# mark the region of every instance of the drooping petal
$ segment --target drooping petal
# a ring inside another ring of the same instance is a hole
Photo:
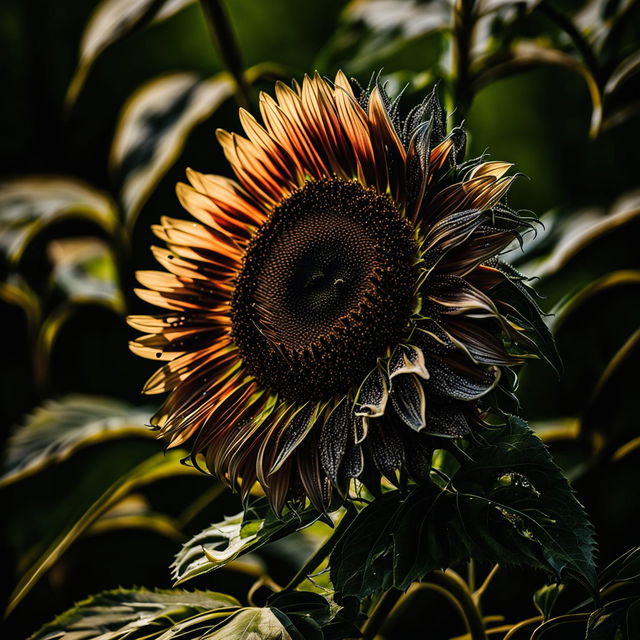
[[[336,406],[323,424],[319,442],[321,463],[325,472],[335,485],[338,481],[339,470],[346,453],[348,438],[353,429],[354,414],[347,399],[343,398],[340,403]]]
[[[390,396],[393,407],[396,413],[407,426],[416,431],[420,431],[426,427],[426,396],[423,384],[418,376],[411,374],[399,376],[393,380],[393,384]]]
[[[368,375],[363,382],[357,394],[355,404],[355,411],[356,415],[374,418],[384,415],[385,410],[388,399],[388,384],[387,377],[380,367],[375,367]]]

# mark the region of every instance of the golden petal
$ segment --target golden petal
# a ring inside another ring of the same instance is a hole
[[[338,70],[336,74],[334,83],[336,88],[339,88],[347,94],[351,98],[355,100],[355,95],[352,88],[351,84],[342,70]]]
[[[223,367],[230,357],[228,341],[221,341],[203,350],[181,354],[174,352],[174,357],[170,362],[159,369],[149,378],[145,384],[143,392],[150,395],[172,390],[180,382],[196,374],[204,365],[213,368]]]
[[[480,177],[490,175],[497,179],[501,178],[503,176],[513,167],[513,163],[508,163],[497,161],[483,162],[472,170],[469,175],[470,178]]]
[[[189,180],[196,189],[211,199],[215,206],[211,211],[215,214],[220,210],[241,227],[246,224],[258,226],[265,220],[265,213],[249,200],[249,196],[237,182],[221,176],[199,173],[187,168],[187,176]]]
[[[155,233],[171,246],[182,246],[193,249],[204,249],[225,257],[227,263],[232,269],[240,264],[242,256],[241,249],[230,241],[229,237],[214,230],[193,222],[161,216],[162,230],[154,228]],[[182,196],[186,193],[190,195],[195,194],[200,195],[187,185],[180,189]],[[203,257],[196,254],[196,258],[202,261]]]
[[[254,117],[241,107],[240,112],[240,117],[241,123],[249,139],[258,147],[262,150],[262,162],[267,164],[267,166],[272,175],[277,176],[281,176],[284,182],[299,186],[303,184],[304,178],[297,169],[296,163],[292,162],[280,144],[262,127],[257,122]]]
[[[289,152],[292,158],[298,156],[304,158],[302,165],[303,174],[318,178],[332,174],[329,167],[324,159],[324,154],[318,149],[314,139],[313,129],[309,129],[301,95],[280,82],[276,84],[276,91],[277,103],[267,94],[263,94],[264,112],[278,125],[273,132],[279,135],[284,134],[284,138],[279,140]],[[269,124],[266,119],[264,124]]]
[[[151,251],[158,262],[169,272],[179,276],[195,279],[208,280],[207,275],[200,271],[195,264],[181,258],[172,252],[164,248],[153,245]]]
[[[151,290],[136,288],[134,290],[136,295],[149,304],[168,309],[170,310],[183,311],[190,307],[180,302],[164,297],[161,293]]]
[[[443,167],[454,148],[454,142],[452,138],[448,137],[430,151],[429,168],[430,178]]]
[[[469,195],[469,207],[484,210],[490,209],[497,204],[506,193],[517,176],[507,176],[497,179],[494,176],[490,175],[484,177],[474,178],[464,183],[465,190]]]
[[[163,291],[172,292],[176,290],[182,289],[184,285],[176,275],[162,271],[146,270],[136,272],[136,278],[141,285],[147,288],[159,291]]]
[[[367,114],[357,102],[353,96],[352,92],[347,91],[341,86],[336,85],[335,94],[335,100],[339,116],[343,125],[346,135],[355,152],[354,157],[361,174],[358,180],[366,186],[377,186],[379,181],[376,177],[374,150],[372,144],[368,124]]]
[[[258,146],[243,137],[235,135],[234,140],[236,147],[236,153],[243,169],[243,175],[247,176],[254,188],[259,188],[260,192],[266,194],[274,202],[278,202],[296,188],[297,183],[279,171],[269,156]]]
[[[344,179],[352,178],[356,168],[347,145],[331,90],[325,81],[316,73],[313,78],[305,76],[302,87],[302,100],[304,121],[307,129],[312,132],[312,140],[316,149],[332,173]]]
[[[386,185],[378,185],[381,190],[389,189],[393,198],[400,202],[404,194],[404,169],[406,161],[406,152],[388,116],[377,86],[372,92],[369,100],[368,115],[374,146],[378,173],[385,176]],[[384,175],[380,167],[385,167]]]
[[[127,323],[133,328],[142,332],[156,332],[161,331],[166,327],[170,326],[171,322],[170,318],[178,318],[178,315],[170,316],[134,315],[129,315],[126,319]]]
[[[170,360],[176,357],[176,353],[163,353],[160,349],[151,347],[143,344],[137,341],[129,341],[129,349],[136,355],[148,359],[161,361],[164,360]]]

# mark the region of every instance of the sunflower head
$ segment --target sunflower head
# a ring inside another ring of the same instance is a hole
[[[138,272],[141,298],[166,310],[162,315],[129,317],[130,324],[145,334],[131,344],[135,353],[165,362],[144,386],[147,393],[170,393],[151,421],[171,447],[190,442],[194,463],[204,459],[208,470],[247,495],[257,480],[278,513],[289,502],[310,502],[322,511],[357,478],[375,490],[383,476],[393,483],[407,476],[419,482],[428,476],[433,449],[484,426],[485,414],[498,409],[499,398],[513,396],[515,367],[540,352],[535,341],[544,324],[521,276],[498,257],[531,223],[503,203],[513,179],[510,163],[462,160],[466,139],[461,128],[446,132],[446,118],[434,92],[401,119],[397,100],[392,102],[377,82],[362,91],[338,73],[333,83],[316,76],[290,87],[278,82],[274,97],[264,94],[260,97],[261,125],[246,110],[239,113],[245,136],[219,131],[217,135],[237,180],[186,171],[190,184],[177,185],[179,200],[196,221],[163,218],[153,230],[167,248],[153,247],[154,254],[165,270]]]

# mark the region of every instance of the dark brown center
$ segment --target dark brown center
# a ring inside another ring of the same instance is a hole
[[[413,266],[417,250],[410,227],[390,198],[353,182],[335,178],[308,183],[281,203],[255,235],[244,257],[243,268],[237,279],[232,303],[234,339],[248,372],[263,385],[288,399],[297,401],[316,400],[346,391],[366,374],[388,347],[400,337],[407,324],[411,312],[415,274]]]

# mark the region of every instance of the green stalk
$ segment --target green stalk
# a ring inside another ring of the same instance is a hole
[[[339,523],[331,534],[299,570],[290,581],[283,589],[285,591],[293,590],[309,576],[313,573],[322,562],[332,551],[338,542],[343,532],[346,528],[353,520],[357,512],[356,508],[349,502],[345,513]]]
[[[519,631],[533,624],[541,622],[543,620],[542,616],[537,616],[522,621],[512,626],[508,633],[504,636],[503,640],[512,640]]]
[[[362,629],[363,636],[363,640],[373,640],[400,598],[405,594],[401,591],[392,587],[382,595],[376,604],[371,614],[365,623]]]
[[[226,67],[234,79],[236,86],[236,91],[235,95],[238,105],[246,109],[251,109],[251,92],[244,75],[244,67],[240,50],[231,25],[225,12],[221,0],[201,0],[202,6],[213,43],[218,50]]]
[[[598,79],[598,62],[592,47],[575,25],[572,20],[548,2],[541,2],[534,8],[538,11],[554,22],[569,36],[580,53],[585,64],[595,78]]]
[[[463,617],[469,634],[472,640],[487,640],[484,623],[480,612],[474,601],[473,597],[466,584],[455,573],[439,571],[430,572],[423,583],[426,587],[435,586],[437,590],[447,596],[459,609]]]
[[[586,623],[590,617],[590,613],[577,613],[573,614],[565,614],[548,620],[536,628],[531,635],[530,640],[538,640],[550,629],[567,624]]]
[[[463,120],[471,104],[473,97],[472,84],[470,71],[471,61],[471,50],[473,31],[475,23],[474,0],[456,0],[454,6],[454,35],[452,43],[452,59],[453,95],[457,122]]]
[[[394,621],[402,610],[409,606],[417,591],[428,590],[438,593],[452,605],[464,622],[468,637],[472,640],[487,640],[483,618],[468,587],[458,575],[451,571],[433,571],[426,576],[423,582],[412,584],[404,594],[399,594],[396,599],[393,590],[388,591],[376,606],[369,620],[363,629],[364,640],[372,640],[388,619],[391,629],[394,625]]]

